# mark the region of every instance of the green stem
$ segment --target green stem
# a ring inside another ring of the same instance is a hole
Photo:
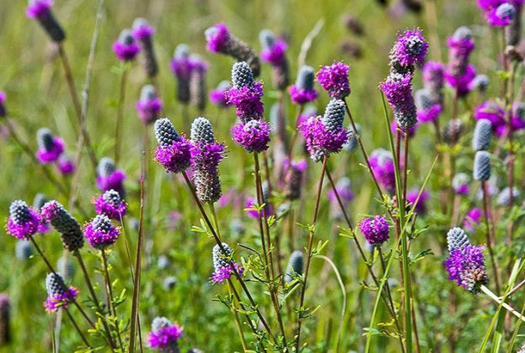
[[[108,307],[110,312],[115,319],[117,338],[119,342],[121,349],[125,348],[124,347],[120,332],[120,328],[119,326],[117,313],[114,304],[114,299],[112,287],[112,283],[110,278],[110,274],[108,268],[108,263],[106,254],[105,250],[101,250],[101,255],[103,260],[103,264],[105,276],[106,293],[107,297]]]
[[[128,70],[128,64],[123,64],[125,65],[121,74],[120,89],[117,114],[117,119],[115,133],[115,163],[117,166],[120,158],[121,141],[123,113],[125,98],[126,85]]]

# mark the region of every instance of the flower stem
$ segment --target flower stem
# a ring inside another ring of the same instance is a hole
[[[67,314],[71,322],[79,334],[82,340],[89,349],[91,350],[92,348],[81,329],[79,327],[74,318],[71,314],[68,308],[65,307],[64,310]]]
[[[503,301],[502,299],[498,297],[491,291],[486,286],[482,285],[480,288],[486,295],[494,301],[502,306],[510,312],[515,316],[521,320],[525,322],[525,317],[523,316],[511,306]]]
[[[245,351],[248,349],[242,328],[239,318],[238,312],[237,311],[232,303],[231,311],[233,312],[236,325],[243,349]],[[228,283],[230,295],[232,295],[232,289],[233,285],[231,281],[229,280],[228,279]]]
[[[108,265],[107,258],[105,250],[101,250],[101,255],[102,257],[105,276],[105,286],[109,311],[115,319],[115,323],[117,336],[121,349],[124,349],[124,347],[120,332],[120,328],[119,326],[117,313],[113,302],[114,298],[112,288],[112,283],[110,278],[110,274],[108,269]]]
[[[489,254],[493,268],[494,274],[495,283],[498,293],[500,290],[500,286],[498,270],[493,249],[495,243],[495,239],[493,231],[493,227],[490,226],[491,218],[489,208],[489,199],[487,183],[486,181],[482,181],[483,201],[484,219],[485,217],[486,233],[487,247],[489,251]]]
[[[125,63],[121,76],[120,85],[120,89],[118,105],[117,112],[117,117],[115,133],[115,163],[117,166],[120,158],[121,140],[121,133],[122,126],[123,114],[125,99],[126,85],[128,73],[128,64]]]

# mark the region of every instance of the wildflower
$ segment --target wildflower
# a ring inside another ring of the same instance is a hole
[[[349,95],[351,91],[348,76],[349,66],[343,62],[335,62],[330,66],[323,66],[317,74],[317,80],[322,87],[326,90],[331,98],[338,99],[343,99]]]
[[[48,295],[47,299],[44,305],[47,311],[51,313],[56,312],[61,308],[66,308],[70,303],[74,302],[78,294],[78,290],[73,287],[67,287],[62,276],[58,273],[49,273],[46,278],[46,287]]]
[[[510,205],[511,203],[511,198],[513,199],[516,204],[516,200],[520,195],[520,194],[519,190],[515,187],[511,188],[509,187],[505,187],[505,188],[501,190],[497,198],[497,202],[498,206],[505,207]],[[511,195],[511,189],[512,191],[512,198]]]
[[[479,74],[471,81],[470,86],[471,90],[477,89],[481,94],[485,94],[490,83],[490,80],[487,75],[481,74]]]
[[[475,47],[475,43],[472,38],[472,33],[468,27],[459,27],[447,41],[447,45],[449,49],[449,61],[446,72],[453,77],[459,77],[463,75],[467,68],[469,56]]]
[[[224,144],[216,143],[211,123],[205,118],[199,117],[193,121],[191,128],[191,138],[192,142],[191,153],[191,165],[194,172],[194,179],[196,190],[196,194],[201,202],[208,202],[212,203],[217,201],[221,195],[221,186],[219,177],[218,164],[224,157]]]
[[[356,130],[356,131],[353,130],[353,126],[349,126],[348,130],[349,132],[349,136],[347,142],[343,145],[343,149],[346,151],[351,151],[357,148],[358,144],[358,136],[361,132],[361,128],[359,124],[355,124]]]
[[[472,142],[472,148],[476,151],[488,150],[491,140],[491,135],[492,123],[486,119],[482,119],[477,121],[474,132]]]
[[[120,169],[116,169],[114,162],[111,158],[105,157],[100,160],[97,169],[97,173],[98,175],[96,181],[97,186],[103,191],[111,190],[112,189],[116,191],[124,198],[125,192],[123,183],[126,178],[124,171]]]
[[[311,102],[317,99],[318,94],[314,87],[314,80],[315,74],[313,68],[309,66],[301,66],[295,85],[290,86],[288,91],[294,104],[303,105],[309,102]]]
[[[189,85],[191,74],[193,67],[192,63],[190,59],[190,54],[189,47],[185,44],[180,44],[175,48],[174,56],[172,60],[170,65],[171,69],[175,76],[177,80],[177,98],[179,102],[186,103],[190,102],[190,85]]]
[[[456,249],[460,249],[467,245],[470,245],[469,238],[468,240],[468,236],[464,231],[464,230],[458,227],[457,227],[450,229],[447,234],[447,240],[448,248],[449,252],[450,252]]]
[[[190,59],[192,63],[192,68],[189,85],[190,87],[190,99],[192,103],[195,107],[201,111],[205,109],[207,93],[206,88],[206,72],[209,65],[197,55],[191,55]]]
[[[476,71],[474,66],[470,64],[466,66],[464,74],[457,76],[452,75],[447,70],[445,73],[445,77],[447,84],[451,87],[455,89],[459,98],[465,97],[469,93],[476,87],[473,85],[477,76]]]
[[[407,135],[411,138],[415,133],[419,124],[417,123],[413,126],[408,128],[400,127],[396,121],[394,119],[391,124],[391,131],[394,135],[397,133],[398,129],[402,132],[401,134],[401,138],[403,138]]]
[[[58,43],[62,42],[65,38],[65,33],[62,27],[53,14],[50,8],[54,5],[52,0],[30,0],[26,12],[27,18],[35,18],[50,37],[52,41]]]
[[[415,29],[413,30],[407,30],[399,36],[390,53],[390,62],[392,73],[404,74],[413,72],[415,64],[422,64],[428,51],[428,44],[423,37],[419,29]]]
[[[474,231],[475,227],[476,226],[480,224],[482,216],[483,216],[483,211],[479,208],[473,208],[467,213],[463,222],[463,227],[468,231]]]
[[[64,151],[64,141],[60,138],[54,137],[49,129],[45,128],[40,128],[37,133],[37,141],[39,147],[37,153],[37,157],[42,164],[46,164],[57,161],[60,156]]]
[[[262,83],[258,81],[254,81],[254,76],[251,69],[246,62],[240,62],[233,65],[232,72],[232,85],[225,94],[227,104],[233,104],[236,108],[238,118],[244,123],[250,120],[263,118],[262,116],[264,109],[261,99],[263,95]]]
[[[140,99],[136,103],[136,107],[138,114],[140,118],[144,124],[149,124],[153,122],[159,118],[160,113],[162,109],[162,101],[158,96],[155,88],[151,85],[146,85],[141,89]]]
[[[285,41],[281,39],[276,39],[273,33],[267,29],[260,32],[259,38],[263,49],[260,54],[263,61],[270,63],[272,66],[272,81],[275,88],[279,90],[283,90],[289,85],[289,72],[288,61],[285,54],[287,49],[287,45]]]
[[[156,317],[152,323],[152,330],[149,335],[149,346],[161,352],[172,353],[181,353],[178,345],[178,341],[182,336],[183,328],[176,324],[172,324],[167,318],[163,317]]]
[[[6,231],[11,235],[22,240],[27,240],[39,231],[41,225],[38,213],[28,206],[26,202],[19,200],[15,200],[10,204],[9,211],[10,215],[7,222]]]
[[[423,75],[423,83],[424,87],[430,98],[432,103],[442,105],[443,103],[443,97],[444,75],[445,68],[442,63],[430,61],[424,64],[422,71]]]
[[[442,111],[442,106],[439,104],[435,104],[430,93],[429,89],[420,89],[415,92],[415,103],[417,110],[417,121],[421,123],[431,122],[435,122],[438,118]]]
[[[376,216],[372,218],[364,218],[359,224],[359,228],[361,232],[369,244],[379,246],[386,242],[389,238],[389,226],[385,217],[381,216]]]
[[[377,149],[372,152],[369,158],[370,165],[373,173],[378,182],[385,191],[391,194],[395,192],[395,168],[393,158],[391,152],[387,151],[383,149]]]
[[[60,171],[63,175],[69,175],[73,174],[76,169],[74,162],[69,155],[64,153],[65,154],[61,154],[58,160],[58,167]]]
[[[144,68],[148,77],[152,78],[156,76],[158,72],[158,66],[154,49],[153,44],[153,35],[155,32],[154,28],[148,23],[148,21],[142,18],[136,18],[133,23],[132,29],[131,33],[135,40],[140,44],[143,54],[144,54],[143,63]]]
[[[385,82],[380,85],[380,87],[384,94],[390,106],[394,113],[394,116],[399,126],[405,128],[414,126],[417,122],[417,112],[413,97],[412,96],[412,74],[410,73],[405,74],[391,73]]]
[[[420,196],[420,190],[418,189],[413,189],[408,191],[406,196],[407,200],[407,201],[411,206],[411,207],[415,204],[414,212],[415,210],[415,212],[421,215],[425,214],[427,210],[427,206],[426,204],[428,200],[430,197],[430,192],[426,190],[423,190]],[[416,201],[417,199],[417,204],[414,203],[416,202]],[[419,195],[419,199],[418,201],[418,197]]]
[[[482,253],[485,247],[466,244],[458,248],[451,250],[448,258],[444,263],[449,274],[449,280],[452,280],[465,289],[474,294],[479,293],[482,285],[488,284],[489,280],[486,271],[484,257]]]
[[[454,190],[457,194],[465,196],[466,195],[468,195],[470,190],[469,185],[470,179],[468,175],[464,173],[458,173],[453,177],[452,182],[452,186]]]
[[[245,209],[248,216],[249,217],[254,219],[258,219],[262,216],[260,211],[254,209],[257,204],[257,200],[256,199],[252,197],[248,197],[245,201]]]
[[[115,243],[118,238],[120,234],[120,229],[112,225],[111,219],[104,215],[100,215],[95,216],[91,221],[84,226],[84,230],[85,236],[91,246],[97,249],[102,250]]]
[[[283,169],[285,170],[284,191],[285,197],[289,200],[298,200],[301,196],[303,177],[308,165],[305,160],[295,161],[292,160],[291,163],[287,160],[285,160],[285,165]]]
[[[228,91],[229,87],[229,82],[227,81],[221,81],[217,87],[217,88],[211,91],[209,95],[209,98],[212,103],[213,104],[223,108],[228,106],[229,104],[227,103],[226,92]]]
[[[214,273],[212,275],[212,283],[217,283],[222,284],[225,280],[229,280],[234,271],[231,266],[231,262],[240,276],[242,276],[244,269],[232,260],[230,260],[232,253],[231,249],[226,243],[222,243],[222,250],[219,245],[215,245],[212,252],[213,256]]]
[[[490,26],[501,27],[505,27],[511,24],[515,17],[517,12],[516,7],[522,6],[524,0],[509,0],[505,1],[501,0],[481,0],[477,3],[484,13],[487,20],[487,22]]]
[[[0,118],[5,118],[7,115],[7,110],[5,104],[6,98],[6,94],[2,91],[0,91]]]
[[[296,250],[290,255],[288,264],[285,273],[284,282],[288,284],[292,282],[294,278],[303,274],[304,260],[304,255],[302,251]]]
[[[78,250],[84,246],[84,237],[79,224],[76,220],[61,204],[54,200],[53,200],[46,203],[42,208],[41,215],[44,220],[51,223],[51,224],[61,235],[61,239],[64,246],[68,251],[73,252]]]
[[[252,70],[255,77],[259,76],[260,72],[260,66],[259,59],[255,51],[245,43],[231,33],[225,25],[220,23],[214,26],[209,28],[205,31],[205,35],[207,42],[207,47],[209,51],[228,55],[239,61],[246,61]]]
[[[179,136],[171,122],[166,118],[156,120],[154,128],[155,135],[159,145],[157,147],[155,151],[155,159],[169,172],[177,173],[185,171],[190,166],[191,152],[191,148],[190,144],[183,136]]]
[[[249,153],[253,152],[260,153],[265,151],[269,148],[270,136],[270,129],[267,123],[263,120],[252,120],[243,124],[242,122],[234,126],[231,131],[234,141],[242,146]]]
[[[113,43],[112,47],[113,51],[119,60],[124,61],[132,61],[137,55],[140,51],[140,47],[137,45],[135,40],[131,33],[131,31],[125,28],[120,34],[118,39]]]
[[[93,201],[97,214],[104,215],[110,218],[115,220],[120,221],[123,216],[127,214],[127,205],[118,192],[112,189],[101,194],[95,199]]]
[[[463,133],[464,127],[462,122],[458,119],[451,119],[447,124],[442,130],[442,136],[444,141],[448,143],[452,141],[456,142],[461,134]]]
[[[486,151],[478,151],[475,155],[473,176],[475,180],[486,181],[490,178],[491,173],[490,154]]]
[[[491,122],[491,127],[495,130],[502,126],[506,126],[505,117],[505,111],[499,104],[492,100],[488,100],[483,103],[475,108],[474,115],[474,119],[479,120],[485,119]]]

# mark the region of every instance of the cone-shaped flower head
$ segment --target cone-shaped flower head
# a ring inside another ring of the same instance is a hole
[[[499,194],[498,193],[497,202],[498,206],[505,207],[509,206],[511,204],[511,200],[512,198],[514,204],[515,204],[519,203],[516,201],[520,194],[519,190],[515,187],[511,188],[509,187],[505,187],[505,188],[501,190]],[[512,194],[511,196],[511,192],[512,190]]]
[[[151,85],[146,85],[141,89],[140,99],[136,103],[136,108],[139,116],[143,123],[148,124],[153,122],[159,118],[160,113],[162,109],[162,101],[158,96],[155,88]]]
[[[111,190],[112,189],[116,191],[124,198],[125,192],[123,183],[126,178],[124,171],[116,168],[114,161],[108,157],[101,158],[97,167],[97,173],[98,175],[96,181],[97,186],[103,191]]]
[[[391,152],[383,149],[377,149],[372,152],[369,159],[370,164],[373,172],[380,185],[385,189],[385,191],[391,194],[395,192],[395,167],[393,159]]]
[[[412,74],[410,73],[403,74],[395,73],[391,73],[385,82],[380,85],[380,87],[384,94],[390,106],[394,113],[394,116],[398,125],[403,128],[408,128],[414,126],[417,122],[417,112],[414,100],[412,96]]]
[[[178,135],[173,125],[168,118],[163,118],[156,121],[154,128],[156,138],[158,142],[158,146],[155,150],[155,159],[169,172],[177,173],[185,171],[190,166],[191,152],[191,144],[182,136]]]
[[[342,99],[346,97],[350,94],[351,90],[349,82],[348,74],[350,69],[349,65],[348,65],[343,62],[335,62],[330,66],[323,66],[317,74],[317,80],[321,86],[325,89],[332,98],[338,99]]]
[[[488,150],[491,140],[492,125],[490,121],[486,119],[482,119],[477,121],[473,136],[472,143],[472,148],[476,151]]]
[[[67,210],[59,203],[53,200],[46,203],[41,209],[42,218],[51,224],[61,235],[62,242],[64,246],[68,251],[73,252],[83,247],[84,243],[84,237],[79,224]]]
[[[35,18],[46,32],[53,42],[60,43],[66,38],[65,33],[62,27],[53,14],[51,10],[53,4],[53,0],[28,0],[28,6],[26,12],[27,17],[31,18]]]
[[[100,215],[95,216],[91,221],[84,226],[84,234],[90,245],[97,249],[102,250],[106,248],[115,243],[118,238],[120,234],[120,229],[112,225],[111,219],[104,215]]]
[[[299,71],[296,83],[289,88],[289,93],[291,97],[292,102],[295,104],[303,105],[309,102],[311,102],[317,99],[318,94],[314,87],[314,83],[315,73],[313,68],[309,66],[302,66]]]
[[[505,27],[511,24],[514,19],[516,18],[517,12],[515,5],[510,2],[506,2],[498,0],[496,1],[492,1],[491,0],[492,4],[484,9],[485,16],[489,25],[497,27]],[[522,0],[516,1],[522,3]],[[482,3],[486,3],[486,1],[481,1]]]
[[[213,283],[217,283],[221,284],[226,280],[230,279],[234,272],[232,268],[230,263],[232,262],[239,275],[243,275],[243,268],[236,263],[231,259],[232,253],[231,249],[228,244],[222,242],[222,249],[218,244],[214,246],[212,253],[212,257],[214,269],[211,279]]]
[[[263,48],[260,54],[263,61],[270,63],[272,66],[272,81],[275,88],[282,91],[289,85],[289,68],[288,61],[286,57],[287,44],[284,40],[275,38],[274,34],[269,30],[262,30],[259,36],[262,48]]]
[[[491,169],[490,156],[487,151],[478,151],[475,155],[473,175],[474,179],[481,181],[486,181],[490,178],[491,174]]]
[[[46,278],[46,288],[48,296],[44,306],[48,312],[55,312],[62,308],[66,308],[69,304],[75,300],[78,294],[78,290],[73,287],[67,287],[62,276],[58,273],[49,273]]]
[[[460,195],[468,195],[470,190],[469,184],[470,182],[470,178],[467,174],[463,173],[458,173],[453,177],[452,182],[452,186],[455,192]]]
[[[291,163],[287,160],[285,160],[284,171],[285,178],[284,183],[284,191],[285,197],[289,200],[296,200],[300,198],[302,189],[303,177],[308,165],[306,160],[295,161],[291,161]]]
[[[189,84],[190,88],[190,101],[195,107],[201,111],[205,109],[206,103],[207,94],[206,81],[206,74],[208,67],[208,63],[202,59],[199,55],[194,54],[190,56],[192,68],[193,68],[190,76],[190,80]]]
[[[192,143],[191,154],[192,158],[191,163],[194,173],[194,179],[197,196],[201,202],[208,202],[212,203],[217,201],[221,195],[221,186],[219,177],[218,164],[224,157],[224,145],[216,142],[211,124],[206,118],[200,117],[194,120],[191,127],[191,137]]]
[[[439,104],[434,104],[430,91],[427,89],[420,89],[415,92],[415,103],[417,110],[417,121],[420,123],[433,122],[437,120],[442,111],[442,106]]]
[[[180,44],[175,48],[174,56],[171,62],[170,66],[173,73],[174,73],[177,80],[177,98],[179,102],[186,103],[190,102],[190,80],[191,74],[193,67],[192,63],[190,59],[190,50],[188,45],[184,44]]]
[[[58,137],[54,137],[50,130],[46,128],[42,128],[37,131],[37,142],[39,147],[37,153],[37,157],[41,163],[46,164],[54,162],[58,160],[60,156],[64,151],[64,141]]]
[[[151,78],[155,77],[158,73],[158,66],[154,49],[153,42],[153,35],[155,32],[154,28],[148,23],[148,21],[142,18],[136,18],[133,23],[132,30],[132,34],[135,39],[140,45],[142,50],[143,56],[142,63],[148,77]]]
[[[304,262],[304,256],[302,251],[296,250],[290,255],[288,264],[286,270],[284,279],[285,283],[291,283],[295,277],[299,276],[303,274]]]
[[[152,323],[152,329],[149,335],[149,346],[154,349],[160,352],[173,353],[180,353],[178,341],[182,336],[183,327],[173,324],[165,317],[156,317]]]
[[[10,214],[6,226],[7,233],[19,239],[27,240],[33,235],[39,232],[41,225],[38,212],[30,208],[27,203],[21,200],[16,200],[11,203],[9,210]]]
[[[456,248],[450,251],[450,254],[448,258],[444,263],[449,274],[449,279],[453,281],[473,294],[479,293],[482,285],[488,284],[489,280],[486,271],[483,253],[484,246],[474,246],[467,243],[460,248]]]
[[[374,245],[381,245],[389,239],[389,226],[387,221],[385,217],[381,216],[376,216],[372,218],[364,218],[359,224],[359,228],[361,232],[369,244]]]
[[[113,43],[112,47],[113,51],[118,59],[122,61],[132,61],[137,55],[140,51],[140,47],[136,42],[134,37],[129,29],[125,29],[121,31],[118,39]]]
[[[270,128],[266,122],[262,120],[251,120],[245,123],[240,122],[232,128],[231,133],[235,142],[239,144],[249,153],[253,152],[260,153],[265,151],[269,148],[270,136]]]
[[[221,81],[218,85],[216,89],[210,91],[209,98],[212,104],[216,105],[223,108],[228,106],[229,104],[227,102],[226,96],[226,92],[228,91],[230,85],[228,81]]]
[[[423,63],[428,50],[428,44],[423,37],[419,29],[412,30],[407,30],[403,33],[399,35],[390,53],[390,61],[391,69],[393,72],[405,74],[405,73],[414,71],[414,65]]]
[[[96,210],[97,214],[104,215],[110,218],[115,220],[120,221],[123,216],[126,215],[127,209],[127,205],[125,201],[121,198],[120,194],[116,191],[111,189],[111,190],[106,191],[93,200]]]
[[[454,77],[459,77],[464,74],[468,64],[468,60],[471,53],[475,47],[475,43],[473,39],[471,30],[467,27],[461,27],[456,30],[452,36],[448,38],[447,45],[449,48],[449,62],[447,68],[447,72]]]
[[[255,82],[252,71],[246,62],[240,62],[233,65],[232,72],[232,86],[225,94],[227,104],[233,104],[236,108],[237,115],[241,122],[246,122],[255,119],[261,119],[264,109],[261,99],[263,95],[263,88],[261,82]]]
[[[207,40],[207,47],[209,51],[226,54],[234,58],[238,61],[246,61],[252,70],[255,77],[259,76],[260,72],[260,64],[259,59],[256,53],[252,48],[231,33],[225,25],[220,23],[212,27],[208,28],[205,32],[205,36]]]
[[[444,78],[444,74],[445,68],[443,64],[439,62],[429,61],[423,67],[423,81],[424,87],[428,92],[433,104],[443,104],[443,96]]]

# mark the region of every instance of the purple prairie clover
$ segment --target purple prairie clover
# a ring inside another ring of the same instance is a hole
[[[397,40],[390,53],[390,63],[392,72],[404,74],[413,72],[414,68],[414,65],[423,63],[428,50],[428,43],[426,42],[419,29],[415,29],[411,30],[407,30],[398,36]]]
[[[263,95],[263,90],[262,83],[254,80],[253,72],[246,62],[238,62],[233,65],[232,70],[232,85],[225,94],[226,102],[235,106],[238,117],[243,123],[253,119],[259,119],[263,116],[264,108],[261,99]]]
[[[481,219],[483,216],[483,211],[479,208],[474,208],[470,210],[469,210],[465,217],[464,221],[463,222],[463,226],[466,230],[471,232],[475,230],[475,227],[479,225],[481,223]]]
[[[231,266],[232,263],[236,272],[241,276],[243,275],[244,271],[243,267],[231,260],[232,253],[231,249],[228,244],[222,242],[222,249],[218,244],[214,246],[212,253],[212,257],[214,269],[211,279],[212,283],[216,283],[221,284],[225,281],[229,280],[235,273]]]
[[[419,189],[412,189],[407,192],[406,200],[410,207],[413,207],[415,203],[414,211],[420,215],[426,214],[427,210],[427,203],[430,197],[430,192],[426,190],[423,190],[419,196],[420,191]],[[418,196],[420,197],[418,201]],[[416,203],[417,200],[417,205]]]
[[[289,200],[298,200],[301,196],[302,186],[304,173],[308,166],[306,160],[293,161],[289,162],[286,158],[283,168],[285,177],[284,178],[284,193],[285,197]]]
[[[54,137],[49,129],[45,128],[40,128],[37,133],[37,141],[39,147],[37,153],[37,157],[42,164],[46,164],[54,162],[58,160],[60,156],[64,151],[64,141],[60,138]]]
[[[207,94],[206,85],[206,73],[208,68],[208,64],[198,55],[190,55],[190,57],[192,68],[189,85],[190,91],[190,101],[195,107],[201,111],[205,109],[206,103]]]
[[[143,56],[142,62],[145,70],[148,77],[151,78],[155,77],[158,73],[158,66],[154,49],[153,44],[153,36],[155,32],[154,28],[148,23],[148,21],[142,18],[136,18],[133,23],[131,34],[140,45],[142,50]]]
[[[486,119],[482,119],[477,121],[474,131],[472,142],[472,147],[475,151],[488,150],[491,141],[492,123]]]
[[[170,67],[175,76],[177,80],[177,98],[179,102],[186,103],[190,102],[190,87],[189,83],[190,81],[191,73],[193,69],[192,63],[190,59],[190,51],[188,45],[184,44],[179,44],[175,50],[173,59],[171,61]]]
[[[456,91],[459,98],[463,98],[475,88],[474,84],[477,76],[475,67],[472,64],[467,65],[463,74],[456,76],[447,70],[445,73],[445,79],[448,85]]]
[[[20,200],[16,200],[11,203],[9,210],[10,215],[7,221],[6,228],[7,233],[19,239],[28,240],[33,235],[40,231],[41,224],[38,212],[29,207],[26,202]]]
[[[275,88],[282,91],[289,85],[289,68],[288,61],[286,57],[287,44],[284,40],[275,38],[274,34],[268,30],[261,31],[259,36],[262,48],[263,48],[260,54],[262,60],[271,64],[272,66],[272,81]]]
[[[449,75],[457,78],[463,76],[467,68],[469,57],[475,47],[475,43],[472,37],[472,33],[468,27],[459,27],[447,41],[447,45],[449,49],[449,62],[446,71]]]
[[[194,120],[191,127],[191,139],[192,143],[191,150],[191,166],[194,173],[193,178],[195,183],[196,193],[201,202],[214,203],[219,199],[222,193],[218,167],[219,162],[224,158],[224,145],[216,142],[211,124],[206,118],[200,117]]]
[[[469,184],[470,182],[470,178],[467,174],[463,173],[458,173],[453,177],[452,182],[452,186],[455,192],[459,195],[465,196],[469,194],[470,190]]]
[[[26,12],[27,17],[36,19],[49,36],[53,42],[60,43],[66,38],[65,33],[62,27],[53,14],[50,8],[54,5],[52,0],[29,0],[28,6]]]
[[[100,190],[105,191],[113,189],[119,193],[123,198],[125,196],[125,192],[123,183],[126,178],[124,171],[116,168],[114,161],[108,157],[103,157],[99,162],[97,169],[97,176],[96,183]]]
[[[448,231],[446,236],[447,244],[449,252],[453,251],[455,249],[462,249],[464,246],[471,245],[468,236],[464,231],[463,229],[459,227],[454,227],[456,228],[453,228]]]
[[[75,288],[66,286],[63,277],[58,273],[49,273],[46,278],[46,288],[48,296],[44,304],[47,312],[52,313],[57,312],[61,308],[66,308],[70,303],[74,302],[78,294],[78,290]]]
[[[173,353],[180,353],[178,342],[182,336],[183,328],[176,324],[172,324],[167,318],[163,317],[156,317],[152,323],[152,329],[149,335],[148,340],[150,348],[157,350],[160,352]]]
[[[395,190],[395,167],[393,158],[391,152],[383,149],[375,149],[371,154],[369,160],[371,167],[373,173],[379,184],[384,188],[386,192],[392,194]]]
[[[117,191],[113,190],[108,190],[93,200],[97,214],[104,215],[110,218],[115,220],[120,221],[123,216],[127,214],[127,206],[126,202],[122,199]]]
[[[257,200],[255,198],[251,197],[247,197],[245,201],[245,209],[246,213],[249,218],[258,219],[262,216],[260,211],[254,209],[257,204]]]
[[[489,25],[499,27],[504,27],[509,25],[516,16],[517,8],[523,5],[523,0],[479,0],[478,5],[483,11]]]
[[[6,98],[6,94],[2,91],[0,91],[0,118],[5,118],[7,115],[7,110],[5,104]]]
[[[167,172],[178,173],[185,171],[189,167],[191,158],[191,145],[183,136],[179,136],[171,122],[166,118],[156,120],[154,128],[156,138],[158,142],[158,146],[155,150],[155,160],[165,168]]]
[[[343,127],[343,123],[345,114],[345,103],[341,100],[332,99],[327,106],[323,117],[317,116],[312,117],[302,124],[299,128],[306,142],[306,148],[312,160],[316,162],[322,161],[324,157],[328,157],[333,153],[338,153],[342,150],[343,146],[348,140],[349,136],[349,132]]]
[[[489,280],[486,271],[483,252],[485,246],[477,246],[468,244],[460,248],[453,249],[444,264],[449,275],[449,280],[454,281],[457,285],[462,287],[471,293],[476,294],[480,292],[480,287],[484,285],[488,284]]]
[[[288,284],[292,282],[294,278],[302,275],[304,267],[304,256],[303,252],[299,250],[294,250],[290,256],[286,270],[284,278],[284,282]]]
[[[251,120],[245,123],[240,122],[233,127],[231,131],[234,141],[239,144],[249,153],[253,152],[258,153],[264,152],[269,148],[270,136],[270,128],[264,120]]]
[[[348,65],[343,62],[335,62],[330,66],[325,66],[321,68],[317,74],[317,80],[326,92],[327,91],[330,97],[336,99],[343,99],[348,96],[351,92],[348,75],[350,69],[349,65]]]
[[[482,181],[486,181],[490,179],[491,173],[491,169],[490,154],[486,151],[477,151],[475,155],[474,164],[473,176],[475,180]]]
[[[390,106],[394,113],[394,116],[399,126],[405,128],[414,126],[417,122],[417,112],[414,100],[412,94],[412,74],[410,73],[403,74],[395,73],[391,73],[385,82],[380,85],[380,87],[384,94]]]
[[[312,104],[311,104],[304,107],[302,112],[299,116],[297,120],[297,127],[299,127],[309,119],[309,118],[314,117],[318,115],[318,111],[316,107]]]
[[[506,124],[505,117],[505,111],[499,104],[492,100],[488,100],[483,103],[475,108],[474,115],[475,120],[481,120],[485,119],[490,121],[493,130],[496,131],[500,127],[504,128]]]
[[[69,155],[64,153],[64,154],[60,155],[59,159],[58,160],[58,168],[61,174],[67,176],[71,175],[75,172],[76,168],[74,161],[73,161]]]
[[[518,188],[514,187],[511,188],[507,186],[503,189],[502,189],[498,195],[497,200],[497,205],[501,207],[507,207],[511,205],[511,199],[513,200],[514,204],[518,204],[517,198],[518,199],[520,195]],[[512,193],[512,198],[511,196]]]
[[[252,70],[255,77],[259,76],[260,72],[260,64],[259,59],[255,51],[249,46],[231,33],[224,23],[219,23],[205,30],[205,35],[207,42],[207,47],[209,51],[228,55],[234,58],[238,61],[246,61]]]
[[[84,244],[84,237],[79,223],[61,204],[54,200],[48,202],[42,207],[41,212],[42,220],[49,222],[60,234],[64,248],[71,252],[74,252],[82,248]]]
[[[417,110],[417,119],[419,123],[435,122],[438,118],[442,111],[442,106],[438,103],[434,103],[434,101],[429,90],[427,89],[420,89],[415,92],[415,103]]]
[[[110,218],[105,215],[99,215],[95,216],[91,221],[84,226],[84,233],[86,238],[91,246],[99,250],[103,250],[115,243],[118,238],[120,234],[120,229],[114,226],[113,225]]]
[[[218,85],[216,89],[210,91],[209,96],[209,98],[212,104],[223,108],[230,106],[227,102],[226,96],[226,92],[228,91],[230,85],[228,81],[221,81]]]
[[[404,138],[407,133],[407,128],[401,127],[398,125],[396,121],[392,121],[391,126],[391,130],[392,134],[396,134],[398,129],[402,131],[401,138]],[[415,125],[409,128],[408,129],[408,136],[411,137],[414,135],[417,129],[418,125],[418,123],[415,124]]]
[[[425,89],[428,93],[433,104],[438,104],[442,105],[443,103],[444,74],[445,68],[443,64],[439,62],[430,61],[424,64],[422,71],[423,75],[423,84]]]
[[[144,124],[149,124],[153,122],[159,118],[162,107],[162,101],[158,96],[156,90],[153,85],[145,85],[141,90],[140,99],[136,103],[136,107],[139,117]]]
[[[359,224],[359,228],[362,234],[370,245],[380,246],[384,243],[389,240],[389,226],[387,221],[385,217],[381,216],[376,216],[372,218],[364,218]]]
[[[131,61],[137,56],[140,51],[140,47],[136,42],[129,29],[124,29],[120,34],[118,39],[113,43],[112,48],[114,53],[119,60],[124,61]]]
[[[297,79],[295,84],[289,87],[288,91],[290,95],[291,99],[294,104],[303,105],[309,102],[311,102],[317,99],[318,94],[314,87],[314,83],[315,73],[313,68],[309,66],[302,66],[299,71]]]

